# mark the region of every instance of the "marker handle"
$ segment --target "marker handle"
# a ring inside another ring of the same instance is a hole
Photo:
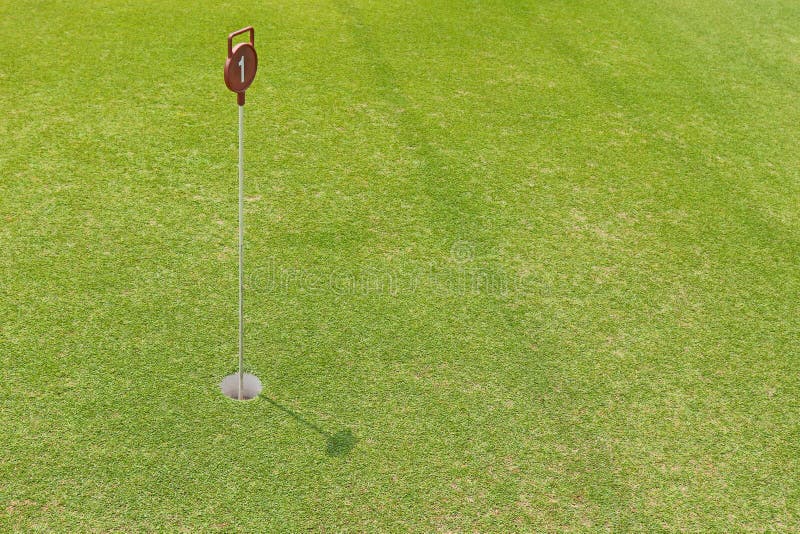
[[[232,33],[228,37],[228,57],[231,57],[233,54],[233,45],[232,43],[235,36],[248,32],[250,33],[249,40],[250,40],[250,44],[254,46],[254,29],[252,26],[248,26]]]

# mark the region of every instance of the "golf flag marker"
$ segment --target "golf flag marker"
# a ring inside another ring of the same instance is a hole
[[[237,94],[237,101],[240,106],[244,106],[245,92],[252,82],[256,74],[258,61],[254,45],[254,28],[250,26],[232,33],[228,37],[228,54],[224,69],[224,77],[226,85],[229,89]],[[233,37],[249,31],[249,42],[242,42],[233,47]]]
[[[244,175],[244,114],[245,92],[254,79],[257,68],[257,56],[254,46],[254,28],[249,26],[228,35],[228,54],[224,69],[224,79],[227,87],[237,94],[239,124],[238,165],[238,242],[239,264],[238,349],[238,373],[226,376],[220,386],[223,394],[234,399],[245,400],[256,397],[262,389],[261,383],[254,375],[244,373]],[[249,31],[249,42],[244,42],[233,46],[233,37]]]

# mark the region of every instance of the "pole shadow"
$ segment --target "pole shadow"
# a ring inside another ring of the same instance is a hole
[[[343,457],[348,455],[355,446],[357,440],[354,434],[347,428],[333,434],[325,430],[319,426],[307,420],[297,413],[289,408],[266,396],[261,396],[262,399],[284,412],[308,428],[325,438],[325,449],[326,455],[333,457]]]

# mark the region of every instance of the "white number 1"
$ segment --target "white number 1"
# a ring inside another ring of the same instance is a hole
[[[245,71],[244,60],[244,56],[242,56],[238,64],[240,66],[241,78],[241,83],[244,83],[245,79]]]

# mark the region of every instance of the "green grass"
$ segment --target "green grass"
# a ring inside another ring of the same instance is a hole
[[[285,531],[800,530],[800,6],[794,1],[691,1],[236,2],[12,2],[0,6],[0,531],[77,531]],[[247,103],[247,367],[265,383],[263,398],[240,404],[220,396],[218,382],[236,367],[236,108],[222,81],[226,34],[247,24],[255,25],[260,69]]]

